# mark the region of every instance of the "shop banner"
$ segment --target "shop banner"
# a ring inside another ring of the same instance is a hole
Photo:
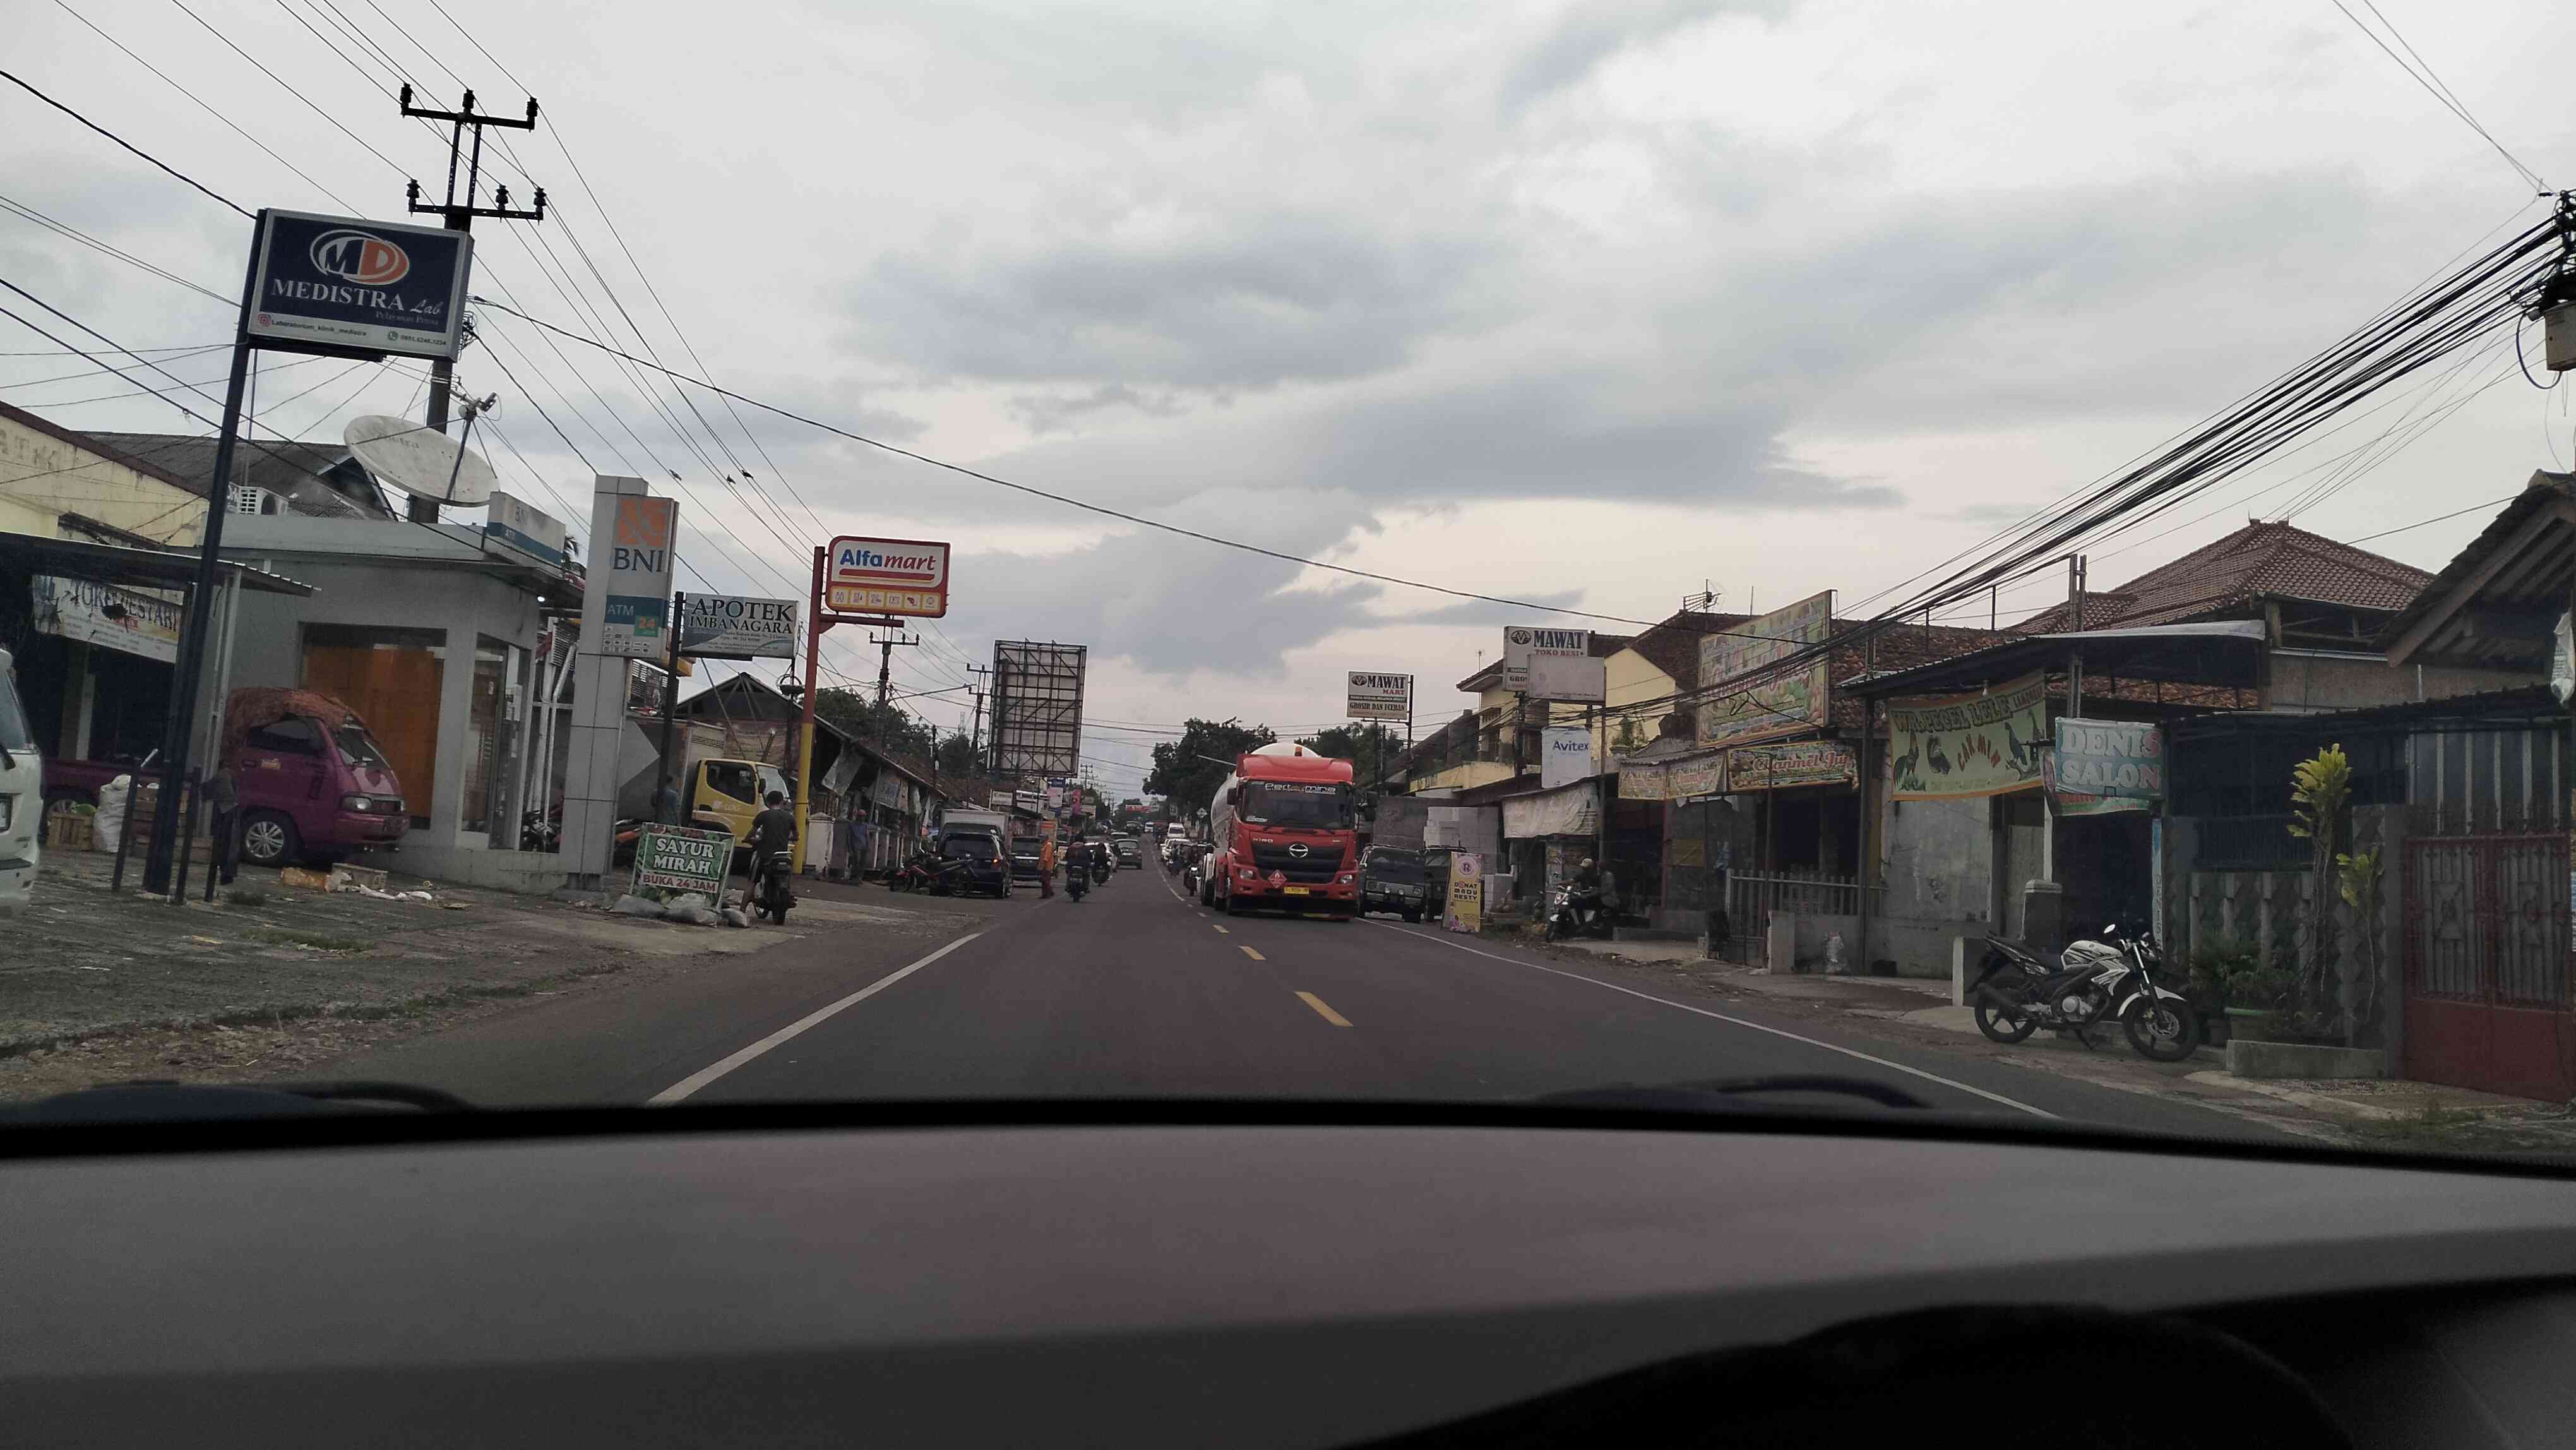
[[[1503,652],[1505,688],[1516,691],[1528,690],[1530,666],[1534,657],[1544,655],[1580,658],[1589,657],[1591,637],[1589,630],[1545,629],[1515,626],[1506,628]]]
[[[1592,783],[1586,781],[1569,787],[1501,801],[1503,834],[1506,839],[1537,839],[1561,835],[1594,836],[1598,828],[1598,802]]]
[[[1722,794],[1727,790],[1726,756],[1721,753],[1685,762],[1676,762],[1667,767],[1666,786],[1668,800],[1681,801]]]
[[[1541,765],[1541,784],[1543,789],[1553,790],[1585,780],[1592,775],[1592,733],[1586,725],[1549,726],[1542,731]]]
[[[1750,685],[1729,689],[1726,683],[1754,673],[1799,650],[1830,637],[1833,591],[1827,591],[1700,640],[1700,683],[1707,692],[1697,707],[1699,744],[1728,745],[1822,728],[1830,722],[1829,655],[1818,654],[1809,665],[1791,673],[1764,677]]]
[[[1627,800],[1660,801],[1665,799],[1669,779],[1668,767],[1660,764],[1641,765],[1623,764],[1618,773],[1620,798]]]
[[[2043,786],[2055,800],[2060,815],[2066,817],[2097,816],[2129,811],[2146,811],[2152,803],[2145,798],[2107,796],[2066,789],[2058,780],[2056,770],[2056,753],[2052,750],[2043,764]]]
[[[1852,747],[1837,741],[1809,741],[1738,747],[1728,752],[1728,793],[1829,785],[1851,786],[1857,783],[1857,759]]]
[[[679,650],[683,656],[711,659],[794,658],[799,654],[799,600],[683,593],[677,597],[681,600]]]
[[[89,580],[38,574],[31,577],[32,624],[36,630],[69,640],[92,644],[167,663],[177,660],[182,609],[177,592],[120,587]]]
[[[635,894],[643,896],[648,889],[669,892],[705,894],[711,904],[719,900],[725,888],[733,847],[733,835],[724,831],[647,823],[640,830],[633,857]]]
[[[2047,753],[2045,673],[2041,672],[1984,693],[1890,701],[1889,705],[1891,796],[1898,801],[1992,796],[2040,786],[2042,763]]]
[[[2096,721],[2062,717],[2055,722],[2054,790],[2111,798],[2158,800],[2165,795],[2163,735],[2159,727],[2151,723]]]
[[[1451,855],[1448,899],[1443,924],[1448,931],[1472,934],[1480,931],[1483,901],[1482,857],[1476,853],[1458,852]]]

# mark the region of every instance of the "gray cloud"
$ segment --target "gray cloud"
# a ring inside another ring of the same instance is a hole
[[[1042,244],[883,256],[845,291],[846,345],[862,355],[943,377],[1024,382],[1108,379],[1104,386],[1145,384],[1199,390],[1265,387],[1285,381],[1357,377],[1389,369],[1409,360],[1421,339],[1467,314],[1466,291],[1485,249],[1462,235],[1410,235],[1311,212],[1271,211],[1200,217],[1179,236],[1130,241],[1115,236],[1117,217],[1092,234],[1053,237]]]
[[[1776,18],[1792,8],[1787,0],[1765,3],[1742,0],[1602,0],[1564,10],[1539,40],[1510,65],[1499,88],[1505,104],[1520,107],[1587,78],[1598,66],[1631,49],[1651,44],[1677,30],[1719,14],[1736,13]]]

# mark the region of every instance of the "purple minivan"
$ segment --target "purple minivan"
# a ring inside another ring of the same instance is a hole
[[[358,850],[393,848],[410,823],[398,779],[357,713],[336,699],[310,691],[249,687],[233,693],[227,707],[227,758],[234,771],[241,821],[242,859],[265,866],[341,860]]]

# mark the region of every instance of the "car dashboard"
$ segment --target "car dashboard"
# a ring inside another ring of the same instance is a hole
[[[2576,1185],[2551,1172],[2478,1172],[1998,1129],[1898,1133],[1867,1119],[1695,1127],[1485,1114],[1405,1124],[1340,1107],[1303,1122],[1280,1110],[1014,1122],[947,1111],[860,1121],[729,1108],[447,1116],[158,1132],[13,1137],[0,1174],[11,1230],[0,1238],[0,1400],[21,1443],[374,1444],[1032,1443],[1273,1446],[1613,1443],[1603,1435],[1749,1425],[1787,1375],[1761,1355],[1861,1330],[1928,1347],[1929,1402],[1891,1401],[1918,1433],[1948,1424],[1979,1443],[2095,1443],[2068,1409],[2151,1417],[2161,1446],[2267,1423],[2228,1402],[2231,1369],[2183,1374],[2212,1336],[2250,1354],[2254,1380],[2322,1415],[2323,1439],[2285,1431],[2264,1444],[2533,1446],[2565,1437],[2576,1330]],[[1910,1383],[1873,1349],[1872,1390]],[[1986,1314],[1975,1326],[1908,1316]]]

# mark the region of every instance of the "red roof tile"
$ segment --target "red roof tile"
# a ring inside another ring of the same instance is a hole
[[[2154,625],[2224,615],[2265,599],[2289,599],[2392,612],[2403,609],[2431,581],[2432,575],[2386,557],[2279,522],[2257,522],[2108,591],[2086,592],[2082,626],[2087,629]],[[2071,627],[2070,607],[2062,602],[2011,628],[2011,634],[2058,633]]]

